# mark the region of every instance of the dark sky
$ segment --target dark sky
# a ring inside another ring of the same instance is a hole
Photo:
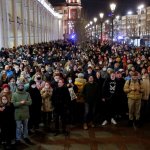
[[[89,19],[94,18],[92,17],[97,17],[100,12],[105,12],[105,16],[108,16],[109,12],[110,12],[109,5],[113,0],[81,0],[83,9],[84,11],[87,15]],[[117,3],[117,7],[115,13],[117,15],[124,15],[128,12],[127,11],[131,10],[135,12],[136,14],[136,9],[138,5],[143,3],[144,4],[148,6],[150,6],[150,0],[115,0],[113,1]],[[65,2],[65,0],[48,0],[52,3]]]

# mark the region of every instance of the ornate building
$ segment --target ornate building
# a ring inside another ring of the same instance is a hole
[[[33,43],[47,42],[53,40],[63,39],[62,24],[62,15],[61,15],[55,11],[51,4],[46,0],[0,0],[0,47],[10,47],[22,45],[35,44]]]
[[[146,45],[150,45],[150,6],[148,7],[142,8],[140,11],[139,9],[136,15],[130,15],[122,16],[121,21],[120,29],[121,29],[120,31],[122,36],[126,39],[133,39],[131,40],[136,41],[136,45],[140,45],[140,41],[142,40],[144,41]]]
[[[55,9],[60,13],[63,14],[63,32],[65,37],[68,38],[68,36],[72,34],[73,32],[74,34],[74,25],[77,19],[79,19],[81,16],[81,0],[67,0],[63,3],[60,3],[54,4]]]

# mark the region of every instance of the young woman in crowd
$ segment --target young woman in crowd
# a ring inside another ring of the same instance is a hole
[[[7,95],[3,95],[3,93],[0,97],[0,118],[1,122],[0,120],[1,137],[2,144],[3,144],[5,149],[10,149],[11,147],[11,142],[14,138],[14,134],[15,130],[14,125],[14,108],[11,102],[10,101],[9,97]]]
[[[43,87],[41,91],[42,101],[42,117],[45,128],[45,129],[49,129],[50,127],[50,125],[52,117],[53,106],[52,105],[52,101],[51,99],[53,90],[49,82],[45,82],[45,86]]]

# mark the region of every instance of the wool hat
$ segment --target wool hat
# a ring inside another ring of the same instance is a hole
[[[134,72],[132,72],[132,76],[138,76],[138,72],[136,71]]]
[[[24,87],[24,83],[20,81],[17,83],[17,87],[22,86]]]
[[[10,89],[10,86],[7,84],[3,84],[2,87],[2,89],[6,88]]]
[[[83,73],[79,73],[78,76],[78,78],[84,78],[84,74]]]

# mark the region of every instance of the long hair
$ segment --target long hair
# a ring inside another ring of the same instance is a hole
[[[5,103],[5,106],[8,105],[12,104],[11,103],[9,100],[9,97],[7,95],[3,95],[3,93],[0,97],[0,107],[3,107],[4,105],[2,101],[2,99],[4,96],[7,100],[8,101],[6,105]]]

